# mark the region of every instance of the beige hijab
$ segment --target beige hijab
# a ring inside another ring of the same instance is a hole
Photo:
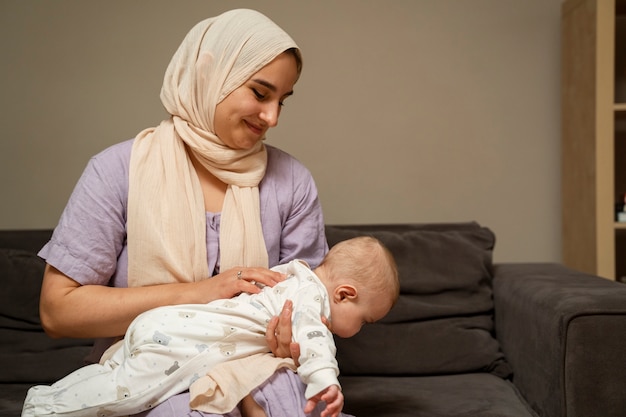
[[[206,216],[201,186],[187,152],[191,152],[205,168],[228,186],[221,215],[220,240],[220,267],[222,271],[235,266],[268,266],[268,258],[261,227],[258,185],[265,173],[267,158],[265,146],[261,142],[249,150],[234,150],[227,147],[214,133],[214,117],[216,105],[282,52],[298,46],[284,31],[262,14],[251,10],[234,10],[200,22],[187,35],[168,66],[161,92],[161,100],[171,116],[157,127],[142,131],[135,139],[131,155],[127,228],[129,261],[129,286],[202,280],[210,276],[207,266],[206,235]]]

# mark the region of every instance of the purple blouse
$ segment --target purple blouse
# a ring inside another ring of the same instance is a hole
[[[111,285],[117,287],[127,287],[127,259],[126,229],[130,156],[133,139],[112,146],[92,158],[88,164],[73,192],[50,241],[43,247],[39,254],[48,263],[81,284]],[[306,261],[313,267],[317,266],[328,249],[325,236],[323,216],[315,184],[309,171],[298,161],[288,154],[268,145],[268,164],[265,176],[259,185],[261,219],[270,267],[298,258]],[[210,271],[219,272],[219,235],[220,213],[207,213],[207,260]]]
[[[50,241],[38,253],[48,263],[82,285],[90,284],[126,287],[128,266],[126,230],[130,157],[133,139],[109,147],[91,159],[76,186],[63,213]],[[324,221],[315,183],[309,171],[292,156],[274,147],[267,146],[268,162],[266,173],[259,186],[261,219],[270,267],[298,258],[307,261],[313,268],[318,265],[328,250],[324,229]],[[219,241],[220,213],[207,213],[207,259],[209,270],[215,274],[219,272]],[[90,360],[96,360],[110,344],[110,340],[98,340]],[[150,415],[171,415],[160,406],[151,411]]]

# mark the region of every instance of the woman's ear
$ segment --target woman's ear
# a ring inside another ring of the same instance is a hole
[[[352,285],[347,284],[343,284],[336,287],[334,291],[334,302],[350,301],[354,301],[358,296],[358,292],[356,288]]]

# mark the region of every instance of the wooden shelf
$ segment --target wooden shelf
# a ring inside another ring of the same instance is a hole
[[[626,95],[624,87],[626,60],[624,43],[626,39],[626,0],[567,0],[562,3],[561,28],[562,54],[562,124],[562,228],[563,262],[570,267],[610,279],[625,275],[623,260],[626,256],[623,249],[626,225],[614,221],[616,197],[624,191],[626,166],[622,162],[626,141],[622,140],[626,124]]]

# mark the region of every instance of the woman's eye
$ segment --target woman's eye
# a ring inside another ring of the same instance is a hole
[[[265,98],[265,95],[261,94],[257,89],[253,88],[252,89],[252,90],[255,95],[257,99],[262,100]]]

